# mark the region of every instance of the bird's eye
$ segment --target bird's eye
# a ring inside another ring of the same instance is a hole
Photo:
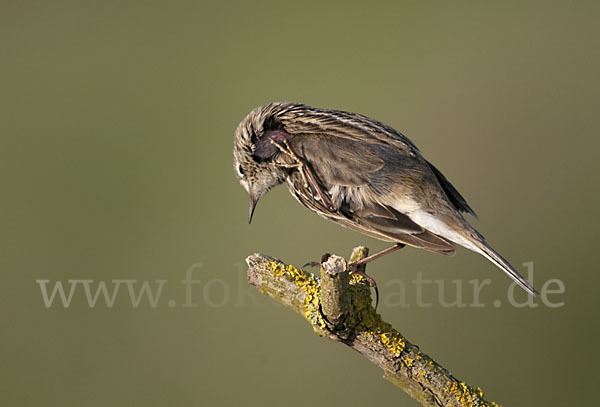
[[[237,169],[238,169],[238,172],[241,177],[245,176],[244,175],[244,171],[241,165],[239,165]]]

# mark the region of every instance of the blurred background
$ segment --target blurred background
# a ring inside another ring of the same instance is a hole
[[[327,222],[300,206],[281,186],[260,201],[252,225],[247,225],[247,194],[238,184],[232,169],[232,139],[235,126],[253,107],[275,101],[293,101],[362,113],[387,123],[411,138],[460,190],[481,218],[472,222],[523,274],[531,261],[535,287],[548,293],[527,306],[525,293],[510,288],[511,281],[484,258],[460,248],[452,259],[408,247],[368,266],[381,290],[380,314],[460,379],[483,389],[487,398],[507,406],[559,406],[590,402],[598,378],[598,256],[597,247],[599,163],[599,8],[596,2],[325,2],[71,1],[39,2],[3,0],[0,5],[0,267],[0,317],[2,322],[0,376],[2,405],[35,406],[274,405],[389,403],[411,406],[418,404],[382,378],[382,371],[348,348],[317,337],[304,320],[246,285],[244,257],[259,251],[300,266],[326,252],[346,255],[359,243],[377,251],[387,245]],[[101,291],[93,306],[87,300],[85,286],[93,296],[102,282],[115,297],[109,307]],[[489,280],[475,303],[471,280]],[[58,281],[71,299],[63,304],[59,291],[49,298]],[[424,286],[419,300],[414,280],[437,280]],[[458,284],[463,305],[447,305],[457,298]],[[154,302],[141,289],[145,281]]]

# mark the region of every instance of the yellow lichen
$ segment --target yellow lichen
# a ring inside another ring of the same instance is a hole
[[[404,350],[405,344],[404,340],[398,332],[393,331],[393,332],[380,333],[381,342],[395,355],[399,355]]]
[[[391,325],[383,321],[381,317],[375,310],[372,305],[372,301],[370,293],[370,288],[366,279],[359,275],[353,274],[350,280],[350,287],[352,302],[352,309],[349,315],[350,319],[348,323],[363,334],[368,336],[384,345],[394,356],[399,356],[405,348],[406,344],[404,339],[401,334],[394,330]]]
[[[304,314],[305,318],[314,326],[323,329],[326,325],[319,311],[320,303],[320,287],[317,281],[313,275],[297,268],[291,265],[286,265],[273,261],[267,263],[267,267],[272,271],[275,276],[280,277],[284,277],[291,282],[300,288],[306,293],[303,304]]]
[[[346,323],[384,345],[396,358],[404,351],[406,344],[405,339],[387,323],[382,320],[380,315],[375,312],[371,302],[370,288],[366,280],[362,276],[353,274],[350,280],[350,286],[352,301],[352,309],[349,315],[350,320]],[[320,303],[320,287],[317,279],[311,274],[290,265],[285,265],[278,262],[272,261],[267,263],[267,267],[272,271],[275,276],[284,278],[301,288],[306,294],[303,304],[304,316],[317,329],[324,329],[326,325],[319,311]]]
[[[350,276],[350,284],[365,283],[366,283],[366,280],[362,275],[354,273],[351,273]]]
[[[474,389],[469,386],[463,382],[451,382],[446,386],[445,391],[455,397],[456,401],[460,402],[461,405],[467,407],[483,406],[496,407],[500,407],[497,403],[491,402],[486,402],[483,398],[483,392],[480,388]]]
[[[415,359],[409,358],[408,357],[404,359],[404,364],[408,367],[412,367],[414,360]]]

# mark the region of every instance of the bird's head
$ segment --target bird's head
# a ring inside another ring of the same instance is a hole
[[[239,182],[248,193],[250,198],[249,217],[249,223],[251,221],[255,206],[260,198],[273,187],[282,183],[287,175],[285,169],[273,162],[274,154],[273,147],[269,144],[268,149],[273,154],[265,154],[261,145],[266,145],[265,135],[276,127],[273,105],[255,108],[240,123],[236,129],[234,137],[233,160],[234,170]]]

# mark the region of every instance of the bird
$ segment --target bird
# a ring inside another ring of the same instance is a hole
[[[394,244],[388,248],[348,265],[351,272],[360,274],[376,287],[374,280],[361,271],[360,266],[407,245],[447,256],[454,255],[457,244],[483,256],[505,273],[529,294],[535,296],[538,291],[514,267],[491,247],[480,233],[468,222],[463,214],[477,216],[465,199],[443,174],[429,161],[409,138],[387,125],[364,115],[339,110],[318,108],[298,103],[277,102],[257,107],[247,114],[239,124],[234,132],[233,165],[238,181],[247,192],[250,200],[248,220],[250,224],[259,199],[275,186],[285,183],[290,193],[303,205],[324,218],[361,233]]]

